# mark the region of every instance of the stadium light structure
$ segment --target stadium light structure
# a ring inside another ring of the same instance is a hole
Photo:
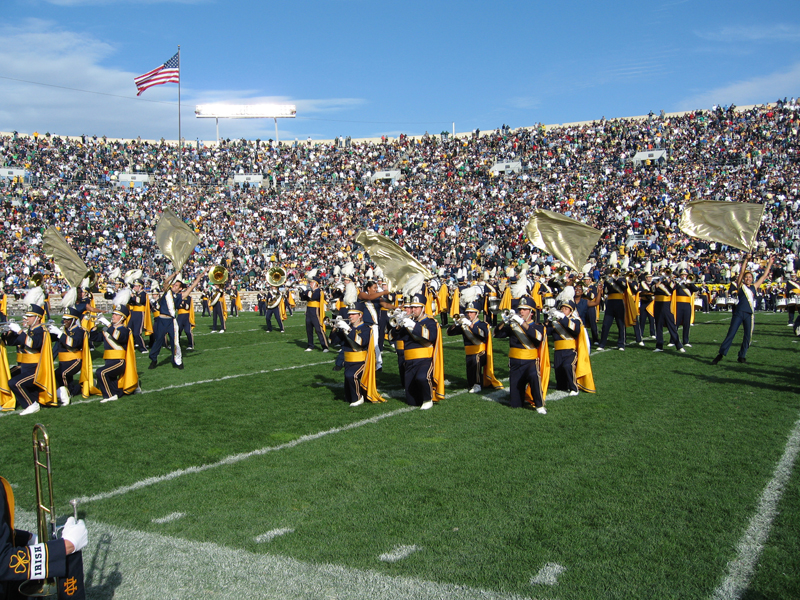
[[[277,118],[296,118],[296,105],[290,105],[268,104],[246,105],[212,104],[205,105],[196,105],[195,114],[197,118],[216,118],[217,143],[219,144],[219,118],[226,118],[240,119],[245,118],[273,118],[275,123],[276,142],[279,141]]]

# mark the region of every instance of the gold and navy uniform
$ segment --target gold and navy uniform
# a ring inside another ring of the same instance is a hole
[[[191,315],[193,307],[193,300],[190,294],[187,294],[179,303],[177,314],[178,336],[178,341],[180,336],[181,332],[185,333],[187,337],[187,349],[192,350],[194,349],[193,329],[191,321]]]
[[[145,313],[148,303],[147,293],[144,290],[139,292],[132,292],[128,305],[130,312],[130,316],[128,326],[133,336],[136,349],[141,352],[146,352],[147,349],[142,336],[144,327]]]
[[[201,295],[201,300],[202,312],[201,316],[211,316],[209,308],[209,294],[204,291]]]
[[[82,355],[84,340],[87,332],[82,328],[78,319],[73,319],[73,325],[58,337],[54,354],[58,358],[59,364],[55,371],[56,385],[66,387],[70,396],[74,396],[81,392],[80,382],[74,382],[73,377],[80,374],[83,364]]]
[[[266,293],[264,297],[266,327],[266,331],[271,332],[272,330],[272,317],[274,316],[276,320],[276,326],[281,332],[285,332],[281,314],[281,304],[283,300],[283,296],[277,288],[271,287]]]
[[[154,320],[154,341],[149,353],[152,368],[156,364],[161,349],[166,343],[166,338],[169,337],[171,349],[173,366],[181,369],[183,364],[179,338],[179,328],[177,319],[179,307],[181,302],[181,294],[174,294],[171,289],[167,289],[160,297],[156,305],[159,314]]]
[[[344,348],[344,373],[345,399],[347,403],[354,403],[363,395],[360,380],[366,367],[367,354],[371,340],[372,331],[369,325],[363,322],[357,326],[351,328],[347,334],[337,328],[331,335],[331,342],[335,344],[341,343]]]
[[[96,386],[101,392],[104,399],[113,396],[121,396],[126,392],[119,387],[119,380],[125,372],[126,366],[126,354],[130,331],[123,323],[116,326],[112,325],[103,331],[95,330],[90,334],[93,340],[98,343],[102,342],[104,346],[104,365],[98,368],[95,373]]]
[[[728,332],[725,339],[720,346],[719,355],[726,356],[739,327],[742,326],[744,334],[741,346],[738,354],[738,358],[745,359],[751,341],[754,324],[754,315],[757,291],[754,285],[749,285],[743,284],[737,290],[735,284],[731,284],[731,291],[737,294],[738,298],[738,302],[734,308]]]
[[[795,313],[797,310],[798,302],[800,302],[800,283],[794,280],[789,279],[786,284],[786,291],[785,293],[787,302],[788,322],[790,325],[794,324]]]
[[[393,328],[390,323],[388,326],[388,335],[390,344],[393,343],[397,354],[399,378],[400,377],[400,385],[405,389],[405,365],[404,350],[407,331],[404,327]]]
[[[4,293],[4,292],[0,290],[0,323],[7,322],[7,305],[8,295]]]
[[[650,306],[653,302],[654,297],[653,288],[654,284],[642,280],[639,284],[639,326],[641,334],[644,335],[645,327],[646,322],[649,326],[649,333],[650,337],[655,337],[655,321],[654,314],[651,314],[655,307]],[[651,309],[648,311],[648,306]]]
[[[225,331],[226,327],[224,296],[224,291],[219,288],[214,288],[211,293],[209,303],[213,317],[212,326],[212,331]]]
[[[659,350],[663,349],[664,342],[663,335],[663,328],[666,326],[669,332],[670,338],[670,343],[674,343],[677,349],[681,349],[683,345],[680,340],[675,322],[674,316],[671,309],[672,295],[678,285],[670,280],[662,279],[653,287],[654,295],[654,315],[656,322],[656,349]]]
[[[484,371],[487,367],[488,356],[487,351],[487,346],[490,342],[490,330],[488,324],[483,321],[476,319],[467,329],[459,323],[452,323],[447,330],[448,336],[462,335],[464,346],[468,387],[471,388],[476,385],[484,387]],[[495,387],[503,387],[496,381]]]
[[[257,305],[259,316],[264,316],[266,311],[265,298],[265,294],[259,291],[256,296],[257,301]]]
[[[598,348],[604,349],[608,339],[612,324],[616,323],[618,330],[618,334],[617,347],[624,349],[626,341],[625,304],[624,296],[628,289],[628,281],[624,278],[610,278],[606,280],[606,286],[603,291],[607,292],[601,337]]]
[[[50,337],[40,322],[32,327],[22,331],[18,334],[10,331],[2,336],[7,345],[17,345],[17,365],[10,369],[9,387],[16,400],[16,408],[26,408],[39,400],[42,388],[35,383],[36,376],[42,354],[44,344],[50,345]]]
[[[591,334],[591,342],[596,345],[599,341],[599,336],[597,322],[599,311],[599,304],[598,306],[588,307],[585,320],[583,321],[585,326]],[[593,284],[586,286],[585,284],[584,287],[582,297],[586,299],[588,303],[592,301],[597,297],[597,287]]]
[[[561,391],[578,392],[576,377],[578,336],[581,335],[581,321],[571,316],[564,316],[560,318],[549,322],[547,329],[552,335],[554,342],[554,359],[553,366],[556,377],[556,389]]]
[[[678,281],[675,288],[676,294],[676,329],[682,327],[682,345],[687,345],[691,341],[689,340],[693,308],[693,295],[699,292],[700,288],[692,283],[688,282],[683,283]]]
[[[439,325],[433,318],[423,315],[410,331],[404,327],[399,331],[399,337],[403,342],[403,352],[405,368],[404,375],[405,399],[410,406],[420,406],[429,401],[438,401],[434,376],[434,353],[441,334]]]
[[[323,350],[329,350],[329,343],[320,320],[320,313],[324,315],[325,310],[323,293],[320,286],[313,290],[309,289],[300,293],[301,300],[305,300],[307,303],[305,318],[307,338],[307,349],[314,349],[314,333],[316,333]]]
[[[545,340],[546,334],[543,325],[530,321],[523,327],[515,323],[511,324],[500,323],[495,330],[495,338],[509,338],[509,362],[510,402],[512,407],[517,408],[521,407],[526,394],[526,390],[529,386],[535,408],[543,407],[544,403],[540,373],[540,362],[539,349]]]
[[[28,545],[34,534],[15,528],[15,503],[12,489],[8,481],[0,476],[0,512],[2,519],[0,526],[0,598],[23,598],[17,591],[22,582],[33,579],[58,578],[58,598],[85,598],[85,592],[83,576],[82,553],[76,552],[67,556],[65,540],[59,539]]]

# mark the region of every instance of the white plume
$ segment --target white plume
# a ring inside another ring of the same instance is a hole
[[[630,260],[629,255],[626,254],[621,263],[620,267],[622,271],[628,270],[630,262]]]
[[[506,268],[506,276],[509,278],[514,276],[515,272],[514,268],[511,266],[510,266]]]
[[[609,267],[613,267],[617,266],[618,262],[618,255],[616,250],[613,250],[610,255],[607,263]]]
[[[465,306],[472,302],[476,301],[482,294],[482,287],[475,285],[477,286],[471,286],[463,290],[460,295],[460,305]]]
[[[527,278],[521,278],[515,283],[511,284],[511,293],[513,298],[517,299],[522,297],[526,295],[528,290],[528,282]]]
[[[415,273],[409,277],[409,278],[404,285],[402,291],[404,297],[410,297],[421,292],[425,279],[423,274],[419,273]]]
[[[643,269],[645,273],[650,274],[652,273],[653,267],[652,261],[648,260],[645,264],[644,269]]]
[[[132,285],[134,281],[141,278],[143,274],[142,270],[137,269],[127,271],[124,277],[124,282],[128,285]]]
[[[71,288],[63,296],[61,302],[61,308],[65,310],[74,307],[77,300],[77,288]]]
[[[355,284],[351,281],[346,284],[345,289],[343,300],[347,306],[353,306],[357,302],[358,298],[358,292]]]
[[[112,303],[116,306],[126,306],[130,300],[131,296],[131,292],[130,288],[124,287],[118,291],[115,296]]]
[[[31,288],[26,294],[23,301],[25,305],[33,305],[44,306],[45,298],[44,291],[41,287],[37,286],[38,287]]]
[[[315,277],[317,274],[317,269],[312,269],[308,271],[306,275],[307,279],[311,279]]]
[[[338,265],[334,266],[333,275],[338,277],[341,273],[342,270],[340,266]]]
[[[352,277],[355,273],[354,265],[353,262],[348,262],[342,267],[341,271],[341,275],[348,276]]]
[[[115,280],[119,278],[121,274],[121,270],[119,267],[115,267],[109,272],[108,279],[111,280]]]
[[[556,299],[557,303],[564,302],[572,302],[574,299],[574,290],[573,286],[566,286],[558,295]]]

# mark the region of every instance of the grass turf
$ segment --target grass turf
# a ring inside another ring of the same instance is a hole
[[[89,519],[252,551],[528,596],[555,595],[560,598],[707,598],[718,585],[799,415],[797,344],[782,315],[758,314],[754,341],[746,365],[735,363],[735,350],[716,368],[709,364],[727,330],[729,314],[699,315],[688,354],[652,354],[653,344],[593,355],[593,368],[599,393],[550,402],[547,417],[464,394],[455,395],[427,412],[400,412],[387,418],[281,450],[82,505],[81,510]],[[331,372],[334,354],[306,353],[302,313],[288,319],[286,334],[264,333],[261,319],[249,313],[231,321],[225,335],[207,335],[211,319],[199,319],[195,352],[187,352],[184,372],[171,369],[165,352],[159,369],[148,371],[146,355],[137,360],[146,394],[107,404],[90,403],[41,412],[33,418],[0,418],[5,456],[4,475],[17,485],[17,502],[29,510],[33,504],[29,433],[34,420],[45,423],[51,436],[57,495],[66,514],[69,498],[103,493],[151,477],[280,444],[403,408],[399,400],[351,409],[345,404],[341,373]],[[798,478],[795,473],[779,506],[780,513],[746,598],[800,598],[797,571]],[[444,351],[449,395],[467,387],[460,338],[448,338]],[[531,584],[531,578],[548,562],[565,566],[556,588]],[[399,389],[395,356],[386,352],[378,385],[382,391]],[[416,545],[419,550],[392,564],[377,558],[399,545]],[[507,377],[506,342],[495,342],[497,375]],[[280,527],[295,531],[260,545],[253,538]],[[161,525],[151,521],[177,511],[187,516]],[[225,380],[152,392],[169,386],[232,376]]]

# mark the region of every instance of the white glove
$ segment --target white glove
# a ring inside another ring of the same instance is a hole
[[[463,318],[460,323],[463,329],[464,328],[469,328],[472,326],[472,322],[468,319],[467,318]]]
[[[20,333],[22,329],[21,328],[17,323],[8,323],[8,328],[15,333]]]
[[[565,317],[564,313],[558,310],[554,309],[552,313],[551,314],[551,318],[557,320],[559,320]]]
[[[52,334],[59,336],[63,334],[63,330],[54,325],[50,325],[47,330]]]
[[[512,321],[520,325],[522,325],[524,322],[523,318],[519,315],[516,314],[511,317]]]
[[[347,334],[351,331],[351,326],[346,323],[342,322],[339,327],[341,331]]]
[[[100,316],[102,317],[97,318],[97,322],[101,323],[102,325],[106,327],[110,327],[111,323],[104,316]]]
[[[75,548],[75,552],[79,551],[85,547],[88,543],[88,533],[84,521],[80,520],[76,522],[74,517],[69,517],[64,526],[62,532],[62,538],[71,542]]]
[[[410,330],[414,328],[416,324],[416,321],[408,317],[407,317],[403,319],[402,324],[405,327]]]
[[[38,542],[38,535],[34,533],[31,533],[31,536],[27,544],[29,546],[33,546],[37,544]]]

